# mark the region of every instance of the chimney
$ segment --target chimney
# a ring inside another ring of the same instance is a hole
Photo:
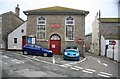
[[[17,7],[15,9],[15,13],[19,18],[20,7],[19,9],[19,4],[17,4]]]

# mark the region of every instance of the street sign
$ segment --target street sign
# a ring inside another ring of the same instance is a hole
[[[80,44],[82,44],[82,37],[79,37],[78,42]]]
[[[116,45],[116,41],[109,41],[109,45]]]

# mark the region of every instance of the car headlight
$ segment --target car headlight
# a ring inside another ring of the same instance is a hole
[[[49,50],[50,53],[53,53],[51,52],[53,51]]]
[[[79,53],[77,53],[76,56],[79,56]]]
[[[67,52],[64,52],[65,55],[67,55]]]

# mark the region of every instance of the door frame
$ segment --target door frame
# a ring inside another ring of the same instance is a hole
[[[50,48],[51,44],[51,41],[59,41],[60,43],[60,45],[58,46],[60,46],[58,55],[61,54],[61,39],[60,35],[56,34],[52,34],[50,37],[49,44],[49,50],[51,47]],[[55,40],[53,39],[54,40],[51,39],[53,35],[54,37],[55,35],[59,37],[59,40]],[[54,55],[54,52],[53,53]]]

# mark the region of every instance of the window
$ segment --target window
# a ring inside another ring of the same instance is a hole
[[[42,16],[40,16],[37,20],[37,39],[45,39],[45,35],[46,27],[45,29],[46,25],[46,21],[44,17]]]
[[[14,44],[17,44],[17,38],[14,38]]]
[[[41,48],[41,46],[37,45],[35,45],[35,48]]]
[[[60,37],[57,35],[53,35],[51,38],[51,40],[60,40]]]
[[[66,40],[74,40],[74,21],[73,17],[69,16],[70,17],[67,17],[65,21],[66,27]]]
[[[24,33],[24,29],[22,29],[21,32]]]

